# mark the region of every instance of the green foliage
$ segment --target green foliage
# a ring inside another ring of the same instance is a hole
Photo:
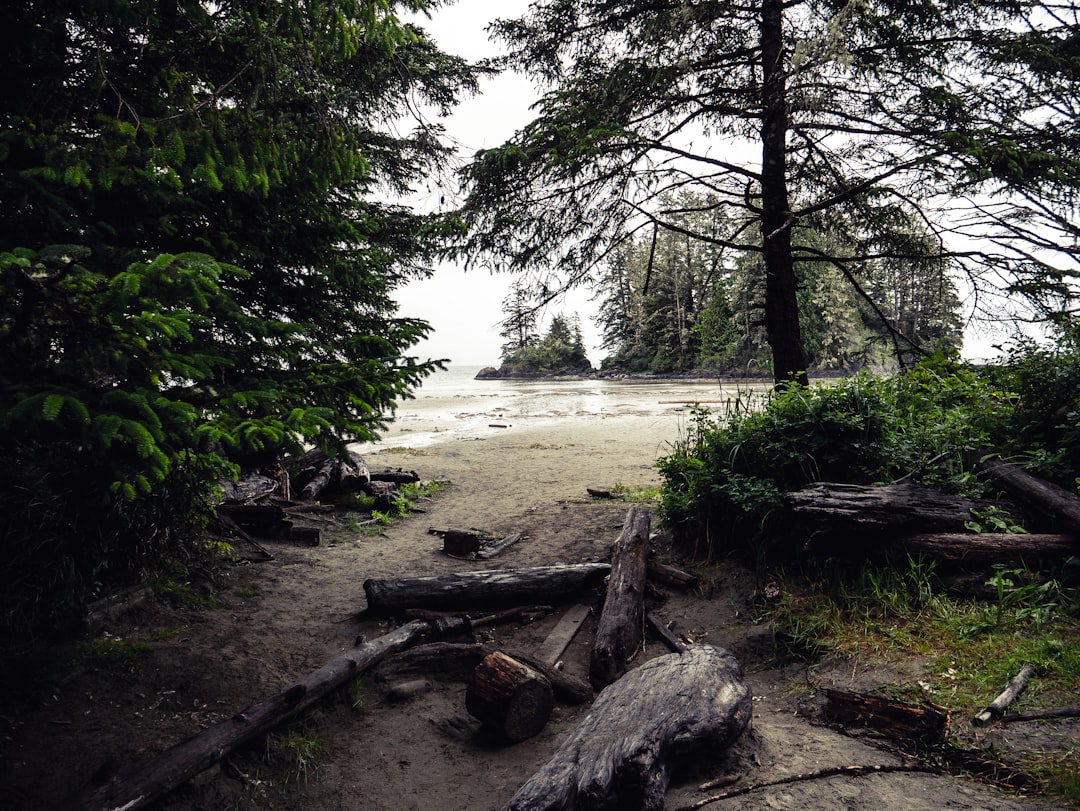
[[[406,354],[429,327],[397,313],[392,292],[411,279],[424,277],[443,237],[458,226],[445,217],[419,214],[382,200],[438,173],[449,152],[430,123],[404,134],[383,125],[419,101],[444,111],[475,86],[476,73],[461,60],[441,54],[416,29],[397,20],[396,9],[423,10],[420,1],[208,6],[196,0],[167,4],[137,0],[80,7],[19,3],[4,16],[12,46],[0,54],[9,71],[24,77],[0,102],[0,194],[6,213],[0,230],[0,576],[6,584],[0,624],[4,638],[26,641],[76,615],[83,599],[153,568],[162,558],[191,556],[221,480],[307,443],[341,451],[348,441],[371,439],[434,364]]]
[[[795,385],[771,394],[760,409],[745,408],[716,418],[699,410],[685,440],[658,464],[664,480],[662,512],[705,555],[739,552],[754,559],[797,554],[783,534],[764,531],[782,493],[818,480],[865,484],[906,481],[937,486],[953,492],[973,494],[979,487],[966,463],[966,453],[990,446],[1006,432],[1011,411],[1009,398],[970,370],[946,357],[937,357],[908,372],[885,378],[862,374],[833,383],[806,388]]]
[[[580,325],[576,318],[572,320],[560,314],[554,316],[543,339],[527,341],[524,346],[511,349],[503,348],[502,370],[517,373],[571,374],[591,371],[592,367],[587,357]]]

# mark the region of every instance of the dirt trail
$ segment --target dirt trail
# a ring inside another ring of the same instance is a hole
[[[273,545],[276,561],[232,569],[216,582],[228,607],[196,610],[152,605],[136,610],[106,630],[139,645],[138,664],[64,669],[29,702],[0,719],[7,802],[14,809],[58,808],[95,776],[153,754],[281,689],[349,647],[360,632],[371,638],[386,631],[386,622],[358,617],[364,606],[362,582],[370,577],[603,560],[623,524],[626,504],[586,499],[585,487],[656,486],[655,458],[668,448],[639,418],[596,419],[579,428],[509,429],[484,439],[463,439],[432,446],[420,454],[389,450],[369,456],[371,467],[405,467],[450,484],[419,513],[374,536],[341,530],[332,544],[310,549]],[[543,762],[588,708],[559,706],[540,735],[512,746],[491,745],[464,709],[464,684],[434,680],[432,689],[402,703],[387,701],[388,683],[372,675],[359,695],[334,697],[303,722],[213,769],[161,803],[169,811],[242,808],[342,811],[498,809]],[[734,746],[695,772],[680,774],[668,793],[667,809],[682,809],[702,799],[699,783],[723,773],[740,776],[739,786],[837,766],[897,766],[900,757],[821,725],[817,694],[826,685],[862,690],[895,678],[895,667],[848,662],[835,669],[773,666],[771,631],[753,615],[753,576],[733,568],[718,568],[705,597],[675,593],[656,613],[683,635],[729,648],[743,661],[755,696],[753,728]],[[708,805],[709,809],[977,809],[1001,811],[1049,806],[963,779],[929,774],[894,772],[803,781],[759,790]],[[524,532],[528,538],[491,561],[479,563],[447,558],[429,527],[480,528],[495,535]],[[482,637],[513,649],[536,648],[558,620],[559,613],[530,624],[495,627]],[[563,657],[568,672],[586,675],[591,619]],[[311,766],[301,771],[290,758],[290,741],[315,741],[318,751]],[[668,652],[650,642],[638,661]]]

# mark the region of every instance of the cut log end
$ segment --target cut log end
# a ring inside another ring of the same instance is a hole
[[[521,741],[536,735],[546,724],[554,707],[554,697],[551,685],[546,678],[533,668],[497,650],[484,658],[475,670],[466,694],[466,709],[474,716],[505,739],[514,742]]]

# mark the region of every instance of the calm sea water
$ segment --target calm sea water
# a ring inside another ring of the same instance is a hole
[[[363,447],[367,449],[391,446],[420,447],[457,438],[486,436],[514,425],[518,429],[569,421],[620,419],[630,425],[647,425],[651,432],[670,435],[673,440],[682,435],[695,402],[720,415],[735,404],[764,391],[765,385],[728,381],[657,381],[598,379],[578,380],[551,379],[533,380],[478,380],[474,377],[482,367],[453,365],[425,380],[413,399],[400,402],[393,424],[380,441]]]

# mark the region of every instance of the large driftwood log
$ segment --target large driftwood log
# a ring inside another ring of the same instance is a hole
[[[434,633],[443,633],[467,628],[467,620],[456,619],[438,623],[416,620],[370,642],[361,644],[279,693],[238,713],[230,719],[220,722],[133,768],[121,771],[110,783],[88,793],[73,807],[86,811],[134,811],[145,807],[242,746],[295,716],[391,654],[404,649]]]
[[[647,508],[635,506],[628,511],[621,534],[613,546],[611,572],[591,654],[589,677],[594,687],[599,690],[617,679],[626,669],[629,661],[642,643],[644,623],[644,603],[649,545],[650,514]]]
[[[990,458],[979,462],[978,470],[990,476],[1014,497],[1048,514],[1071,533],[1080,533],[1080,496],[1054,484],[1035,477],[1018,466],[995,458]]]
[[[992,503],[947,494],[930,488],[902,484],[874,486],[819,482],[783,495],[783,502],[797,517],[817,531],[835,531],[849,533],[868,530],[890,536],[923,532],[963,532],[966,522],[972,518],[971,509],[983,509]]]
[[[510,570],[496,570],[368,580],[363,585],[369,612],[386,615],[409,608],[427,608],[435,610],[487,610],[531,603],[560,603],[590,588],[600,585],[611,568],[605,562],[588,564],[558,565]]]
[[[728,746],[744,731],[751,717],[751,692],[743,680],[741,664],[726,650],[705,645],[650,660],[606,688],[597,698],[585,719],[546,763],[520,788],[502,811],[657,811],[662,808],[672,767],[680,760]]]
[[[922,557],[952,566],[979,568],[998,563],[1020,562],[1025,561],[1032,563],[1038,560],[1059,560],[1071,554],[1080,553],[1080,545],[1076,538],[1068,535],[1046,534],[969,533],[930,533],[907,536],[897,539],[894,546],[912,558]]]

